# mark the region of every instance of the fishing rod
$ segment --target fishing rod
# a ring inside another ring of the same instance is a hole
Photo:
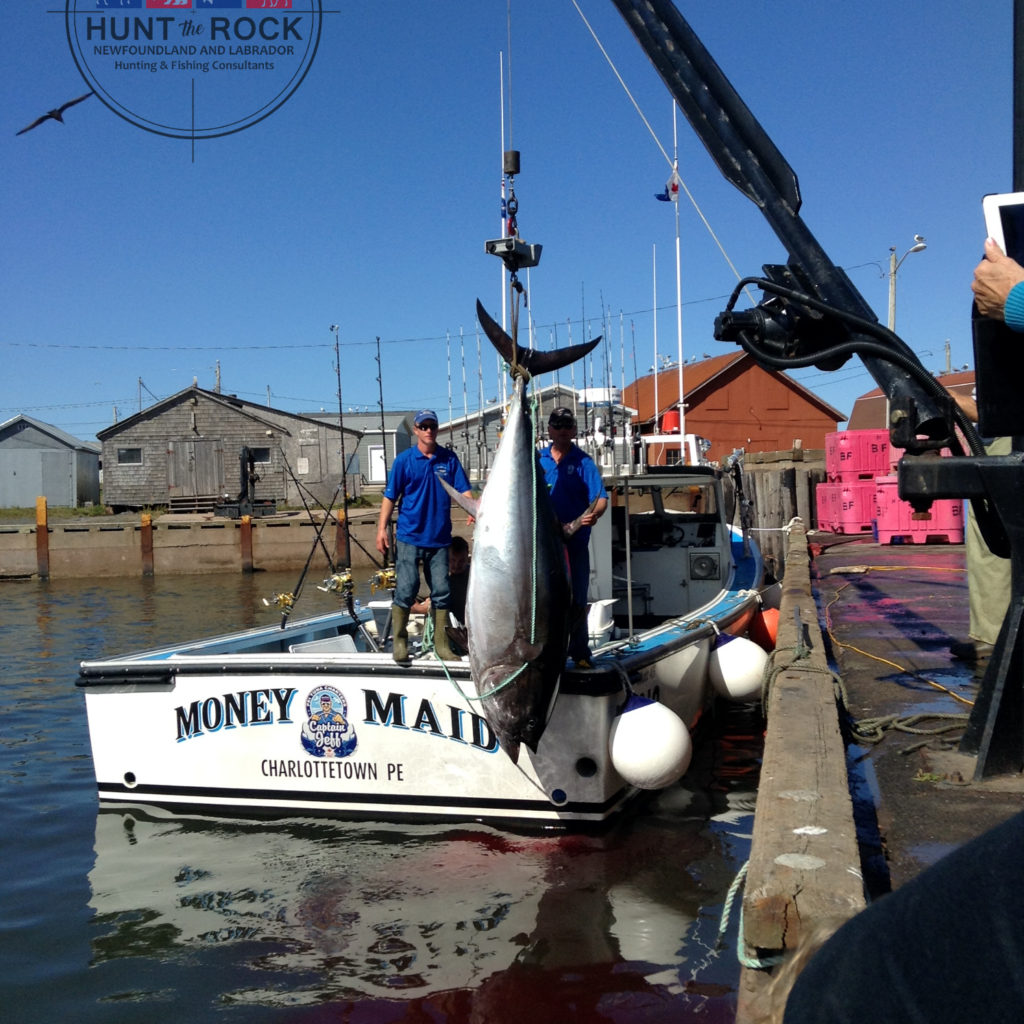
[[[318,543],[328,561],[329,575],[318,589],[326,593],[339,593],[345,603],[347,612],[372,651],[378,651],[379,647],[365,627],[354,606],[354,593],[350,565],[339,570],[335,565],[322,536],[329,521],[341,525],[333,512],[333,505],[338,493],[337,488],[330,506],[325,506],[312,492],[297,480],[282,450],[282,458],[302,501],[311,522],[315,520],[305,497],[306,493],[325,514],[323,522],[318,529],[310,552],[294,593],[277,595],[275,603],[282,609],[281,629],[285,625],[287,617],[298,598],[313,555]],[[375,582],[388,572],[379,564],[374,556],[356,538],[356,543],[378,569],[374,577]],[[346,514],[345,524],[348,537],[348,520]]]
[[[337,488],[334,494],[330,508],[325,508],[313,494],[297,479],[282,448],[281,451],[282,459],[311,523],[316,522],[306,498],[307,493],[325,513],[324,527],[332,516],[333,503],[339,493]],[[319,533],[312,544],[314,553],[318,540],[328,563],[331,572],[335,571],[334,561]]]
[[[326,514],[332,522],[341,527],[341,522],[330,507],[324,505],[308,488],[304,488],[298,481],[295,481],[297,486],[301,489],[305,489],[306,492],[318,508]],[[351,540],[367,557],[377,569],[383,568],[373,553],[361,543],[357,537],[351,535]]]
[[[339,593],[345,604],[346,610],[361,635],[371,651],[376,653],[380,651],[380,646],[366,628],[364,623],[357,613],[355,606],[354,589],[351,570],[347,568],[342,571],[332,574],[318,589],[326,593]]]
[[[384,477],[386,481],[388,474],[387,441],[383,396],[382,375],[382,366],[380,350],[380,337],[377,335],[376,342],[377,351],[376,358],[378,369],[377,377],[379,396],[378,403],[380,414],[381,435],[382,441]],[[394,551],[394,526],[389,522],[388,527],[388,550]]]
[[[316,529],[316,533],[308,555],[297,584],[293,592],[277,595],[274,602],[281,608],[282,614],[280,629],[284,629],[289,615],[299,596],[318,544],[322,547],[328,561],[328,567],[333,575],[336,571],[333,561],[322,539],[323,532],[331,518],[328,514]],[[313,522],[313,517],[300,488],[299,495],[308,514]],[[332,508],[340,489],[340,482],[334,493],[331,503]],[[285,462],[294,481],[295,479],[286,458]],[[264,599],[265,604],[270,604]]]
[[[462,371],[463,413],[463,440],[467,462],[471,473],[472,470],[468,406],[465,343],[463,328],[461,326],[459,331],[460,345],[460,355]]]
[[[330,327],[335,336],[335,348],[339,421],[341,458],[341,474],[343,513],[345,541],[345,561],[346,567],[351,567],[351,554],[350,533],[348,515],[347,467],[342,391],[342,384],[340,364],[339,325],[335,324]]]
[[[475,329],[475,333],[477,352],[478,402],[479,416],[476,435],[477,463],[478,480],[482,482],[486,478],[484,456],[486,448],[486,432],[484,394],[484,371],[482,359],[480,330],[478,324]]]

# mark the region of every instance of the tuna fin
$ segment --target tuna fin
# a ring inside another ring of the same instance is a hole
[[[588,507],[584,512],[570,523],[563,525],[563,535],[567,538],[573,536],[581,527],[584,516],[591,514],[595,509],[598,503],[601,499],[597,497]]]
[[[479,498],[471,498],[457,491],[445,480],[441,476],[437,476],[438,481],[456,503],[466,511],[471,516],[475,518],[477,517],[479,502]]]
[[[517,366],[526,371],[528,377],[555,371],[576,361],[592,351],[601,341],[601,336],[591,341],[550,351],[537,351],[519,346],[487,313],[481,303],[477,299],[477,313],[479,321],[492,344],[507,363],[513,367]]]

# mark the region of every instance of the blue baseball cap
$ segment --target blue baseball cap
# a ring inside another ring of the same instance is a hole
[[[437,414],[433,410],[425,409],[416,413],[414,420],[414,425],[419,426],[423,423],[428,421],[439,422]]]

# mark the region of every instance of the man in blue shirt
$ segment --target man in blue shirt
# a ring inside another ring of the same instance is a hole
[[[575,444],[576,422],[574,414],[568,407],[558,407],[550,414],[548,426],[551,443],[539,456],[555,512],[564,529],[582,515],[580,528],[566,539],[572,587],[572,630],[568,654],[579,667],[590,668],[589,635],[587,625],[588,595],[590,576],[589,541],[592,526],[606,510],[608,498],[599,470],[594,461]]]
[[[392,466],[384,492],[376,540],[377,551],[386,556],[388,547],[388,527],[395,504],[399,506],[395,555],[396,585],[392,609],[393,659],[399,662],[408,661],[407,628],[410,609],[417,597],[420,563],[430,591],[431,608],[434,624],[434,649],[440,659],[459,660],[448,644],[447,634],[450,600],[449,575],[449,545],[452,538],[451,499],[435,477],[442,476],[451,487],[468,496],[471,492],[470,484],[456,454],[448,448],[437,444],[438,418],[433,410],[420,410],[413,419],[417,445],[397,455]]]

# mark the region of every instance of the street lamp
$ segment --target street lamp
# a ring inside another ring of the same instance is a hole
[[[895,247],[890,247],[889,294],[888,319],[888,330],[895,331],[895,325],[896,273],[908,255],[925,250],[927,246],[923,236],[915,234],[915,244],[911,247],[897,260]]]

